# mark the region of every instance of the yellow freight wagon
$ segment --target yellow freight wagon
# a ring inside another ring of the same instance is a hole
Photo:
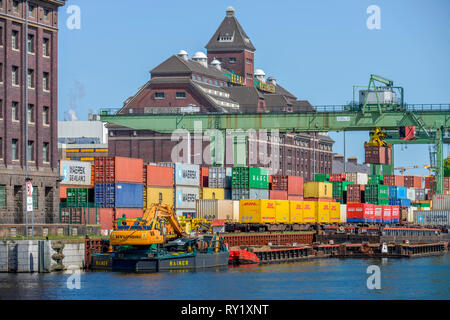
[[[276,208],[275,210],[274,200],[248,199],[241,199],[239,202],[239,221],[242,223],[270,223],[272,224],[276,223]]]
[[[307,223],[316,223],[317,216],[318,202],[314,201],[303,201],[303,217],[302,222],[306,224]]]
[[[330,202],[326,202],[321,201],[317,202],[317,209],[316,213],[317,213],[316,219],[317,223],[329,223],[329,216],[330,206]]]
[[[289,222],[292,224],[297,223],[303,223],[303,201],[289,201],[290,211],[290,218]]]
[[[280,223],[287,224],[289,223],[290,216],[290,212],[289,201],[287,200],[270,200],[268,201],[272,201],[275,207],[276,217],[276,223]]]
[[[307,198],[332,198],[332,185],[331,183],[323,182],[308,182],[304,184],[304,197]]]
[[[329,218],[329,222],[332,223],[340,223],[340,203],[334,202],[330,202]]]
[[[144,187],[144,208],[148,208],[153,204],[158,204],[169,205],[173,206],[174,200],[174,195],[173,188],[153,187]]]
[[[206,200],[221,200],[225,199],[225,189],[221,188],[202,188],[202,194],[201,199]]]

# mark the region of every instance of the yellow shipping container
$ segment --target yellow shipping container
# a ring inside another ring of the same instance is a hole
[[[290,218],[289,222],[292,224],[297,223],[303,223],[303,201],[289,201],[290,211]]]
[[[290,216],[290,212],[289,201],[287,200],[268,200],[273,202],[275,207],[276,215],[276,223],[281,223],[288,224],[289,222]]]
[[[304,197],[307,198],[332,198],[332,185],[331,183],[323,182],[306,182],[304,185]]]
[[[317,223],[329,223],[329,219],[330,203],[332,202],[326,202],[320,201],[318,202],[317,203],[317,208],[318,208],[316,212],[317,214],[316,219]]]
[[[318,202],[312,201],[303,201],[303,217],[302,222],[305,223],[315,223],[317,218],[317,213],[318,205],[317,207]]]
[[[201,199],[206,200],[221,200],[225,199],[225,189],[221,188],[202,188],[202,190]]]
[[[334,202],[330,202],[329,218],[329,222],[332,223],[340,223],[340,203]]]
[[[173,207],[174,197],[173,188],[144,187],[144,208],[148,208],[153,204],[159,204],[172,205]]]
[[[276,223],[276,211],[274,203],[274,200],[248,199],[241,199],[239,202],[239,221],[242,223]]]

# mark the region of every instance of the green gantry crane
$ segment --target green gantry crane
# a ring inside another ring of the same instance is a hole
[[[387,142],[393,145],[400,144],[433,144],[435,151],[435,163],[433,167],[437,183],[437,192],[442,194],[444,169],[443,162],[443,143],[450,143],[450,138],[444,136],[450,129],[450,104],[404,104],[404,91],[402,87],[393,87],[393,81],[371,74],[368,86],[353,86],[353,101],[346,105],[316,106],[314,111],[307,112],[277,113],[225,113],[203,114],[190,113],[166,114],[117,114],[118,109],[101,109],[101,121],[133,130],[150,130],[162,133],[171,133],[179,128],[191,132],[203,132],[214,129],[224,132],[228,130],[239,130],[243,131],[263,129],[270,130],[274,129],[280,132],[317,132],[340,131],[369,131],[377,127],[385,128],[388,136]],[[405,140],[398,136],[399,127],[417,127],[416,133],[413,139]],[[387,174],[393,174],[394,163],[392,151],[390,166],[376,166],[373,171]],[[363,87],[366,91],[364,100],[356,103],[356,90]],[[378,92],[388,93],[389,99],[380,99]],[[377,81],[385,86],[376,86]],[[370,98],[370,92],[374,92]]]

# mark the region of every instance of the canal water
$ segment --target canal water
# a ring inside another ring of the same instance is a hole
[[[291,263],[244,267],[226,267],[215,269],[172,273],[136,274],[97,272],[80,272],[78,281],[76,276],[72,276],[68,273],[37,274],[0,274],[0,299],[117,299],[196,299],[200,300],[219,299],[241,300],[250,299],[272,300],[341,299],[450,299],[450,254],[441,256],[407,259],[325,259]],[[367,279],[372,275],[367,272],[367,268],[373,264],[380,268],[380,289],[368,290]]]

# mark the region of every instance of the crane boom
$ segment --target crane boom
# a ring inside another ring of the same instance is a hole
[[[392,87],[393,85],[393,81],[388,79],[384,78],[383,77],[372,74],[371,76],[371,80],[377,81],[384,84],[389,87]]]

